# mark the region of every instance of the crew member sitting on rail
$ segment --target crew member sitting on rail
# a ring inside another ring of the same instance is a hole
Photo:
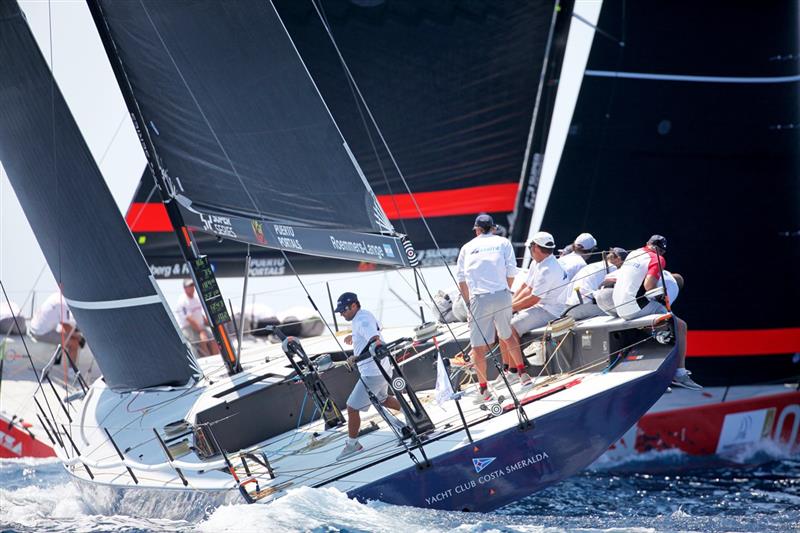
[[[577,320],[603,315],[604,312],[595,300],[594,292],[599,290],[602,283],[610,273],[614,272],[620,267],[627,256],[628,252],[624,248],[614,247],[605,254],[605,261],[590,263],[577,272],[574,278],[565,302],[568,308],[566,314]]]
[[[596,239],[589,233],[581,233],[570,246],[567,247],[558,259],[558,261],[567,275],[568,280],[572,280],[576,275],[578,271],[587,265],[587,259],[591,251],[594,250],[597,244]]]
[[[28,334],[37,341],[63,346],[73,363],[78,364],[79,350],[85,345],[85,341],[77,326],[64,298],[60,292],[53,292],[36,311],[29,325]]]
[[[630,320],[645,316],[665,314],[668,312],[667,301],[663,293],[655,297],[649,297],[646,293],[661,286],[661,277],[666,265],[664,257],[667,247],[667,239],[660,235],[653,235],[644,247],[629,254],[626,260],[619,269],[613,292],[613,301],[618,316]],[[673,385],[696,390],[703,388],[690,378],[690,373],[685,367],[687,324],[672,313],[675,319],[679,361],[678,367],[673,381]],[[673,277],[675,284],[671,286],[677,299],[678,278]],[[667,299],[671,283],[667,282]]]
[[[490,346],[494,344],[496,333],[501,345],[511,338],[512,299],[510,289],[517,271],[513,248],[509,240],[493,233],[494,223],[492,217],[486,214],[481,214],[476,217],[473,227],[475,237],[460,249],[457,264],[457,281],[464,301],[469,303],[468,321],[470,325],[471,354],[478,374],[479,388],[476,403],[494,400],[488,388],[486,369],[486,357]],[[521,356],[512,362],[520,369],[524,368]]]
[[[508,356],[514,361],[523,361],[519,341],[523,334],[533,329],[544,326],[561,315],[565,309],[566,292],[570,285],[566,273],[553,254],[555,247],[553,236],[549,233],[541,231],[535,234],[528,243],[533,260],[527,280],[514,295],[512,307],[516,314],[511,321],[512,329],[512,337],[505,343],[501,343],[501,349],[508,350]],[[529,374],[520,371],[520,382],[524,388],[533,385]]]
[[[200,357],[219,354],[219,348],[214,338],[203,310],[201,302],[196,293],[193,280],[190,278],[183,281],[184,292],[179,298],[176,310],[179,325],[194,352]]]
[[[370,391],[380,404],[397,411],[402,410],[397,398],[388,395],[388,383],[381,373],[375,361],[369,354],[369,346],[373,341],[383,342],[378,321],[369,311],[362,309],[356,293],[346,292],[339,296],[335,310],[346,320],[352,322],[352,334],[345,336],[344,343],[353,346],[353,354],[348,360],[351,366],[357,365],[360,377],[347,401],[348,425],[348,438],[342,451],[336,459],[340,460],[349,457],[363,450],[363,446],[357,441],[361,422],[360,412],[368,410],[371,404]],[[385,358],[380,364],[388,375],[392,374],[391,363]]]

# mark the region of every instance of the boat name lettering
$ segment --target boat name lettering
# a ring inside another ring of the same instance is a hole
[[[277,235],[288,237],[295,237],[294,229],[290,226],[282,225],[274,225],[274,229]]]
[[[363,241],[359,242],[353,241],[337,239],[330,235],[330,240],[333,248],[340,251],[346,251],[380,258],[384,258],[384,251],[383,247],[379,245],[369,244]]]
[[[456,494],[461,494],[473,489],[481,485],[487,484],[504,476],[532,466],[549,458],[549,455],[543,451],[527,457],[507,466],[498,468],[490,472],[482,474],[476,479],[471,479],[463,482],[455,486],[444,490],[425,498],[427,505],[442,502]]]
[[[221,236],[226,236],[234,238],[238,237],[233,229],[230,218],[216,215],[211,215],[200,213],[200,217],[203,223],[204,230],[214,233]]]

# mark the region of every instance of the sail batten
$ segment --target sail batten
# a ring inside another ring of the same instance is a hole
[[[52,273],[61,286],[64,297],[89,343],[107,384],[112,390],[123,391],[159,386],[186,385],[199,373],[194,359],[176,327],[170,311],[166,306],[99,170],[74,121],[17,3],[13,0],[2,0],[0,4],[0,159]]]

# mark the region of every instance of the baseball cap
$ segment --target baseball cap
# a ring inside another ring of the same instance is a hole
[[[358,298],[356,294],[351,292],[345,292],[339,296],[335,310],[335,312],[340,313],[344,311],[347,307],[353,303],[358,302]]]
[[[555,244],[553,236],[549,232],[539,231],[534,234],[532,238],[528,240],[527,245],[529,248],[534,243],[544,248],[552,249],[555,248]]]
[[[491,216],[487,214],[483,213],[477,216],[474,224],[473,228],[478,228],[487,229],[491,228],[495,225]]]
[[[652,245],[658,247],[662,251],[666,251],[667,247],[667,239],[663,236],[657,234],[653,234],[647,242],[647,244]]]
[[[609,252],[612,253],[624,261],[626,258],[629,252],[625,249],[620,247],[613,247],[609,249]]]
[[[187,287],[195,284],[192,278],[188,278],[183,280],[183,287]]]
[[[582,233],[577,236],[574,242],[575,245],[580,246],[584,250],[591,250],[596,247],[597,243],[596,239],[589,233]]]

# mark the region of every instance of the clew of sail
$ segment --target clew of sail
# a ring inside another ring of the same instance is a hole
[[[145,133],[154,148],[158,165],[190,229],[261,246],[314,255],[405,266],[415,263],[403,251],[403,244],[372,191],[318,91],[271,2],[224,3],[212,2],[98,2],[90,4],[108,52],[128,87]]]
[[[0,158],[52,272],[61,285],[65,299],[90,343],[107,385],[117,391],[187,384],[199,371],[172,318],[147,267],[59,90],[17,3],[11,0],[3,0],[0,4]]]

